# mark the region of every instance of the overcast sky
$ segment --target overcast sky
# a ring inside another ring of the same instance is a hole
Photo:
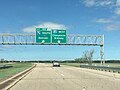
[[[29,34],[31,33],[35,34],[35,28],[37,27],[56,28],[63,29],[67,29],[67,33],[69,34],[73,34],[94,35],[105,35],[105,58],[108,59],[120,59],[120,0],[0,0],[0,33],[25,33]],[[95,53],[94,57],[95,59],[99,59],[100,58],[99,53],[99,47],[93,47],[73,46],[0,46],[0,58],[19,60],[23,60],[44,59],[61,59],[59,60],[68,59],[73,59],[79,57],[81,57],[83,52],[86,50],[95,49]]]

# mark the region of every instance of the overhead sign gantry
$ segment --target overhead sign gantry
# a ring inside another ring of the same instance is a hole
[[[67,35],[66,30],[59,30],[55,29],[50,31],[51,30],[47,30],[47,28],[36,28],[36,35],[34,34],[0,34],[0,45],[71,45],[86,46],[100,46],[100,54],[101,64],[103,63],[104,57],[104,35],[84,35],[68,34]]]

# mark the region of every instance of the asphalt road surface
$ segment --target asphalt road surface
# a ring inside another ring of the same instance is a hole
[[[81,68],[66,66],[56,67],[52,67],[52,64],[37,64],[36,68],[24,78],[20,81],[14,86],[9,90],[120,90],[120,80],[119,78],[115,78],[102,75],[85,71],[80,69]]]

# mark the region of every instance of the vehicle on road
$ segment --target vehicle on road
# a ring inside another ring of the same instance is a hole
[[[60,63],[58,62],[53,62],[53,67],[60,67]]]

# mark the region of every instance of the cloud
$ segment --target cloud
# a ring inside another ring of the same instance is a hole
[[[110,6],[114,4],[115,2],[112,0],[84,0],[83,2],[86,7],[99,6]]]
[[[2,45],[2,48],[12,48],[12,46],[8,45]]]
[[[120,15],[120,8],[116,8],[115,13],[115,14]]]
[[[102,18],[98,19],[94,22],[105,24],[106,23],[111,23],[112,21],[113,20]]]
[[[113,31],[120,30],[120,21],[117,20],[119,20],[120,10],[120,0],[82,0],[82,3],[87,7],[96,7],[103,8],[108,7],[110,12],[112,12],[114,17],[108,18],[109,19],[105,18],[100,18],[94,21],[94,22],[98,23],[103,24],[105,30],[109,31]]]
[[[85,0],[84,2],[85,6],[90,7],[95,5],[95,0]]]
[[[101,19],[98,19],[94,22],[102,24],[104,27],[103,26],[104,30],[109,31],[115,31],[120,30],[120,22],[115,20],[114,19],[114,18],[107,19],[103,18],[99,18]]]
[[[38,28],[48,28],[49,30],[54,29],[67,29],[67,27],[65,25],[61,24],[59,24],[51,22],[46,22],[36,25],[30,26],[22,29],[23,32],[27,33],[31,33],[35,32],[35,29]]]
[[[1,45],[0,47],[0,51],[5,51],[12,48],[12,46],[8,45]]]
[[[114,4],[115,3],[111,0],[102,0],[104,1],[99,1],[98,4],[98,6],[109,6]]]
[[[116,2],[116,6],[120,6],[120,0],[117,0]]]
[[[111,25],[107,25],[105,28],[105,30],[110,31],[115,31],[120,29],[120,25],[118,24],[109,24]]]
[[[118,15],[120,15],[120,0],[117,0],[116,3],[116,7],[114,13]]]
[[[4,50],[0,48],[0,51],[4,51]]]
[[[112,7],[114,8],[110,8],[110,12],[111,10],[114,14],[119,15],[120,15],[120,0],[84,0],[83,3],[86,7]]]

